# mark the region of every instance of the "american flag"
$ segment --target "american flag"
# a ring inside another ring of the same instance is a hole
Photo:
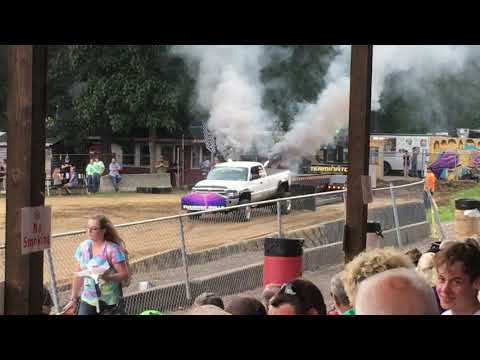
[[[208,129],[206,121],[202,121],[202,125],[203,133],[205,141],[206,148],[212,153],[216,153],[216,142],[215,138],[210,130]]]

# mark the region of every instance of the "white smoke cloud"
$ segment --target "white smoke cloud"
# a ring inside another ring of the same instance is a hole
[[[303,156],[313,155],[321,146],[332,141],[337,130],[348,126],[351,46],[337,46],[338,54],[330,64],[326,77],[326,87],[318,96],[315,103],[290,104],[300,110],[293,120],[290,130],[280,136],[280,141],[274,145],[272,139],[279,138],[279,131],[275,126],[276,120],[273,115],[262,108],[262,99],[265,89],[260,79],[260,74],[263,67],[275,56],[286,57],[290,56],[290,52],[275,47],[248,45],[199,45],[195,46],[175,46],[172,52],[187,59],[193,67],[197,81],[196,89],[197,95],[196,104],[209,113],[208,127],[216,137],[218,149],[225,154],[232,148],[237,154],[246,153],[254,147],[260,154],[275,153],[286,153],[291,158],[298,159]],[[437,100],[431,86],[426,85],[435,79],[445,75],[455,75],[461,72],[469,58],[480,52],[480,47],[437,45],[428,46],[408,45],[396,46],[383,45],[374,47],[372,74],[372,110],[379,110],[381,96],[389,75],[402,72],[401,92],[414,93],[425,101],[424,113],[420,116],[427,116],[431,113],[442,114],[446,105]],[[272,82],[265,86],[279,86]]]
[[[325,88],[318,97],[315,104],[301,104],[302,109],[295,118],[291,129],[286,133],[281,141],[274,146],[274,152],[283,153],[287,153],[289,158],[299,159],[300,157],[308,155],[313,155],[322,145],[331,141],[335,135],[336,131],[348,124],[349,104],[349,84],[350,46],[340,46],[338,49],[338,54],[329,66],[326,76],[327,84]]]
[[[172,49],[173,53],[182,56],[191,62],[196,70],[197,80],[196,88],[198,105],[209,113],[208,126],[216,138],[218,150],[225,155],[233,153],[238,154],[248,153],[254,146],[258,152],[266,154],[272,145],[272,135],[275,131],[273,115],[262,109],[262,98],[265,89],[260,80],[260,73],[268,58],[264,47],[253,45],[196,45],[194,46],[176,46]]]
[[[464,46],[421,46],[415,45],[391,46],[374,46],[373,53],[372,78],[372,110],[380,110],[380,97],[384,89],[386,79],[389,75],[400,72],[404,75],[401,90],[405,92],[413,92],[425,99],[425,105],[428,101],[428,111],[441,115],[444,105],[435,100],[435,93],[430,93],[424,85],[430,81],[441,76],[459,74],[463,69],[470,55],[480,50]],[[299,158],[303,156],[313,155],[321,146],[333,140],[336,130],[348,126],[349,108],[350,46],[340,46],[338,54],[330,65],[326,78],[327,82],[326,88],[320,93],[315,104],[304,105],[302,110],[297,115],[290,130],[274,148],[276,152],[287,153],[290,157]]]

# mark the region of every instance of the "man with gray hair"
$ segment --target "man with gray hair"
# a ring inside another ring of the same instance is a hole
[[[436,299],[432,289],[425,279],[419,276],[414,270],[405,268],[398,268],[385,271],[365,279],[360,285],[356,296],[355,309],[357,315],[439,315],[440,313]]]
[[[330,294],[334,303],[335,308],[340,315],[355,315],[355,312],[346,293],[343,283],[342,279],[343,275],[343,272],[340,272],[332,277],[330,285]]]

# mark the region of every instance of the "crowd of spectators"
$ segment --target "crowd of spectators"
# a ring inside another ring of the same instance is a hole
[[[224,304],[224,300],[212,293],[205,293],[199,296],[188,313],[192,315],[480,315],[480,243],[474,239],[467,239],[461,242],[446,241],[441,244],[432,244],[431,248],[422,254],[417,248],[406,252],[392,248],[377,248],[365,251],[348,263],[342,271],[331,278],[329,299],[334,308],[327,312],[326,302],[320,289],[312,282],[303,278],[294,279],[285,284],[269,284],[263,290],[259,299],[245,296],[235,296]]]

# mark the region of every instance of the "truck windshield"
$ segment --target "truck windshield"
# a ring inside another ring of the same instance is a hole
[[[248,168],[235,167],[216,167],[210,171],[207,177],[207,180],[218,180],[239,181],[247,181]]]

